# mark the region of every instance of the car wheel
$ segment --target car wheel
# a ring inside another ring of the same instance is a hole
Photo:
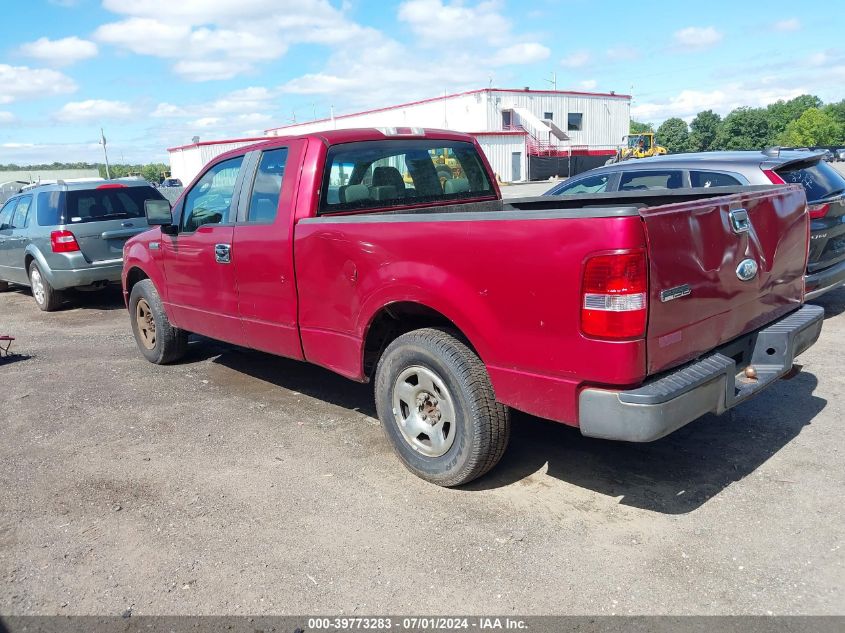
[[[29,269],[29,277],[32,294],[38,307],[43,311],[49,312],[54,311],[60,307],[63,301],[62,294],[51,286],[49,282],[44,276],[37,263],[32,262]]]
[[[0,292],[4,292],[8,290],[9,286],[8,282],[2,281],[0,281]]]
[[[432,483],[442,486],[457,486],[473,480],[488,472],[501,459],[509,439],[510,425],[509,409],[497,402],[484,365],[470,347],[453,333],[443,329],[427,328],[410,332],[395,339],[387,348],[378,363],[375,388],[376,406],[386,436],[400,460],[411,472]]]
[[[187,351],[188,333],[171,325],[165,312],[157,290],[150,280],[146,279],[136,283],[132,289],[129,301],[130,321],[138,348],[147,360],[156,364],[165,364],[174,362],[182,358]]]

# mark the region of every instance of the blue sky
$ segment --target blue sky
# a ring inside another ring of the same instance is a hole
[[[394,2],[361,0],[5,0],[5,28],[0,49],[0,163],[100,160],[99,127],[105,127],[112,161],[166,161],[166,147],[186,143],[196,134],[205,140],[257,135],[267,128],[327,116],[332,105],[337,114],[486,86],[548,88],[555,72],[558,88],[633,94],[633,118],[657,123],[673,115],[688,118],[708,107],[723,114],[740,105],[756,106],[808,92],[830,102],[845,99],[845,11],[834,1],[803,12],[801,2],[772,0],[765,3],[710,1],[705,3],[562,0],[407,0]]]

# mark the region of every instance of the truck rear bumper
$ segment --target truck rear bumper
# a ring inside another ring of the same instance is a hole
[[[794,358],[811,346],[819,338],[825,311],[821,306],[805,305],[798,310],[761,329],[738,338],[705,357],[661,375],[633,390],[617,391],[594,388],[583,389],[579,396],[579,426],[584,436],[633,442],[647,442],[659,439],[707,413],[720,414],[751,397],[792,370]],[[748,379],[743,372],[748,365],[756,369],[756,379]]]

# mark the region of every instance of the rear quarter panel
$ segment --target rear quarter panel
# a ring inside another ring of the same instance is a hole
[[[577,387],[584,381],[632,385],[643,379],[646,361],[644,340],[614,343],[589,339],[580,334],[580,292],[582,263],[589,254],[599,251],[645,247],[640,217],[560,218],[551,213],[531,218],[521,212],[430,214],[394,216],[322,217],[298,222],[294,248],[299,295],[301,336],[306,358],[354,379],[364,380],[362,361],[364,339],[374,316],[385,306],[397,302],[415,302],[440,312],[465,334],[489,370],[498,400],[529,413],[574,424]]]

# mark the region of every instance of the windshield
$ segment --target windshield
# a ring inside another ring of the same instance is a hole
[[[144,202],[148,199],[164,199],[154,188],[145,186],[132,187],[116,186],[105,186],[107,187],[87,190],[73,190],[65,192],[65,224],[71,224],[118,219],[139,218],[145,217]]]
[[[790,164],[777,170],[778,175],[787,183],[794,184],[800,184],[804,187],[807,199],[810,203],[827,198],[845,191],[845,178],[837,171],[826,163],[821,161]]]

